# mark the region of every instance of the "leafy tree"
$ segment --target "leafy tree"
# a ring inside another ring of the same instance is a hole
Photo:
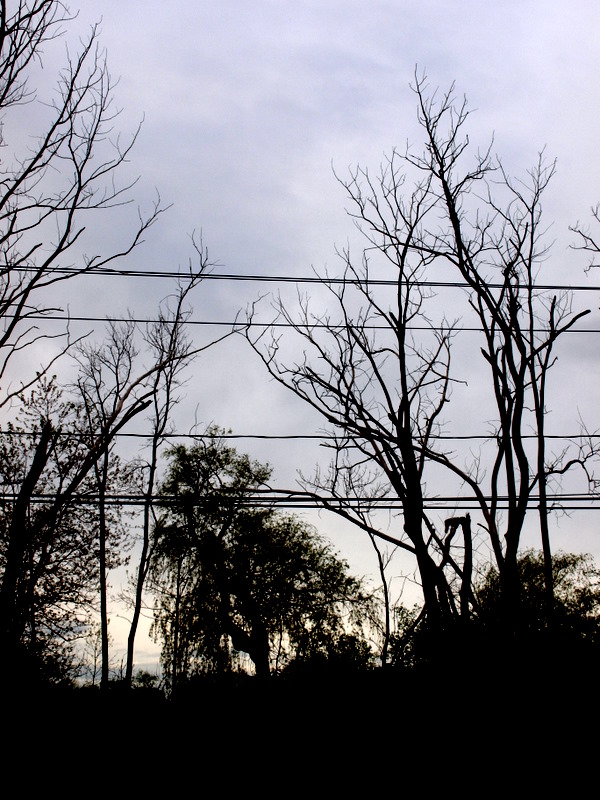
[[[543,636],[560,640],[565,638],[600,644],[600,569],[589,554],[568,553],[560,551],[553,555],[552,563],[554,614],[548,619],[546,604],[545,563],[544,553],[534,550],[527,550],[519,556],[518,567],[521,596],[520,606],[522,619],[521,630],[526,637],[536,640]],[[500,618],[503,586],[496,567],[491,566],[476,585],[476,621],[485,628],[493,630],[498,626]]]
[[[343,648],[348,632],[362,639],[362,628],[373,611],[373,603],[360,581],[349,574],[347,565],[333,552],[330,545],[303,521],[254,502],[271,474],[271,469],[225,445],[215,428],[193,447],[177,446],[170,451],[168,472],[161,487],[162,501],[166,507],[155,528],[155,553],[151,568],[152,584],[157,595],[154,630],[163,642],[163,661],[174,686],[179,677],[197,672],[231,670],[236,651],[249,654],[258,675],[268,675],[272,669],[281,669],[294,658],[308,658],[317,653],[327,653]]]
[[[544,552],[531,549],[520,553],[517,563],[520,592],[519,604],[521,619],[518,635],[505,636],[503,594],[505,587],[496,565],[488,565],[480,571],[474,585],[474,611],[467,627],[454,629],[452,646],[458,668],[469,663],[471,680],[490,681],[496,673],[503,671],[502,680],[510,682],[516,665],[521,670],[528,664],[542,668],[548,674],[554,674],[554,667],[593,665],[600,656],[600,569],[591,555],[558,551],[552,557],[552,585],[554,601],[553,614],[548,617],[546,559]],[[396,609],[396,629],[391,638],[390,648],[392,666],[412,668],[420,667],[427,663],[429,650],[423,646],[426,634],[423,624],[423,607],[416,605],[409,609],[402,606]],[[475,671],[483,666],[479,676]]]
[[[105,563],[110,569],[122,561],[121,547],[125,533],[119,507],[106,508],[102,517],[94,499],[96,484],[91,478],[81,481],[78,498],[73,495],[57,508],[56,498],[72,480],[88,450],[82,407],[67,399],[54,381],[41,376],[37,385],[25,396],[16,422],[7,426],[0,437],[0,479],[3,491],[0,513],[0,570],[6,577],[8,556],[15,541],[15,527],[25,545],[19,559],[13,557],[11,571],[14,576],[14,612],[12,616],[12,632],[27,662],[52,679],[71,672],[72,646],[87,628],[91,614],[96,610],[99,582],[99,536],[102,521],[112,532],[105,549]],[[40,428],[50,424],[53,431],[42,469],[28,497],[22,514],[18,512],[14,498],[21,490],[32,461],[36,458]],[[106,475],[107,487],[115,491],[121,480],[119,459],[115,459]]]

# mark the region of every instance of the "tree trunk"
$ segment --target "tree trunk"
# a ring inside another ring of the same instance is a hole
[[[5,664],[10,663],[11,655],[17,652],[22,629],[21,614],[17,597],[19,580],[22,573],[24,558],[31,540],[31,528],[27,523],[29,504],[37,483],[48,461],[50,444],[52,439],[53,431],[51,423],[47,420],[43,426],[31,466],[23,481],[17,498],[14,505],[8,532],[8,545],[0,595],[0,647]]]
[[[160,432],[155,431],[153,438],[150,465],[144,509],[142,548],[138,568],[134,606],[134,610],[128,637],[127,657],[125,681],[127,686],[131,686],[133,674],[135,640],[141,612],[144,588],[149,567],[150,555],[150,535],[152,500],[155,482],[158,458],[158,447],[160,439]]]
[[[268,633],[263,624],[259,622],[254,624],[251,636],[252,651],[250,655],[255,665],[256,676],[260,678],[267,678],[270,674],[270,653]]]
[[[107,526],[106,521],[106,493],[109,455],[107,450],[104,454],[101,470],[96,465],[96,474],[99,493],[99,568],[100,590],[101,658],[101,672],[100,689],[107,689],[109,682],[109,651],[108,618],[107,586],[106,563]]]
[[[462,525],[464,541],[464,548],[465,552],[463,564],[463,572],[460,593],[460,600],[461,604],[460,611],[462,620],[465,622],[469,621],[470,613],[469,604],[471,593],[473,563],[471,521],[470,514],[467,513],[463,518]]]

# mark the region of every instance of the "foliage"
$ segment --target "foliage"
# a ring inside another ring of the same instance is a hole
[[[419,649],[419,633],[423,621],[422,608],[418,605],[414,605],[411,609],[401,605],[394,608],[395,629],[391,635],[389,646],[390,664],[394,667],[414,667],[418,661]]]
[[[474,588],[475,610],[469,622],[455,625],[446,632],[447,636],[442,643],[444,657],[452,659],[455,666],[471,662],[472,667],[476,658],[488,668],[501,664],[509,664],[515,655],[522,669],[530,658],[531,664],[546,661],[546,668],[570,660],[572,664],[594,652],[598,655],[600,642],[600,568],[589,554],[558,552],[552,558],[554,605],[549,615],[544,553],[531,549],[521,553],[517,561],[520,591],[519,629],[507,631],[505,626],[503,585],[496,567],[490,564],[482,570]],[[396,609],[396,630],[389,641],[392,666],[411,668],[421,666],[431,657],[428,647],[427,630],[421,607],[417,605],[410,609],[402,607]]]
[[[540,634],[550,630],[556,634],[600,643],[600,569],[589,554],[557,552],[552,556],[552,568],[554,595],[554,608],[549,616],[545,591],[543,554],[534,550],[527,550],[518,558],[519,583],[521,592],[519,617],[521,633],[528,636]],[[478,624],[488,629],[498,627],[501,620],[502,588],[497,569],[491,566],[476,586],[475,594],[477,602],[475,619]]]
[[[72,645],[87,629],[90,616],[96,605],[99,578],[98,567],[98,507],[74,497],[56,512],[52,500],[70,480],[89,447],[82,426],[82,408],[64,397],[54,379],[42,378],[26,396],[21,397],[22,404],[15,422],[7,426],[0,438],[0,481],[3,487],[3,497],[0,503],[0,571],[4,572],[16,495],[33,458],[41,428],[50,420],[55,431],[43,470],[30,497],[24,523],[27,545],[19,565],[16,583],[17,630],[19,639],[28,659],[53,680],[61,673],[71,673],[76,664]],[[119,508],[114,507],[108,510],[107,524],[111,534],[107,565],[114,567],[123,561],[125,532]],[[110,473],[110,484],[113,489],[123,480],[116,459]],[[94,494],[94,481],[90,479],[81,485],[81,495]]]
[[[133,674],[132,682],[133,688],[144,690],[157,689],[159,682],[159,676],[146,670],[139,670]]]
[[[285,675],[301,676],[305,677],[315,675],[334,674],[338,677],[372,669],[375,664],[373,649],[367,640],[361,636],[354,634],[343,633],[332,637],[320,647],[312,648],[303,653],[297,653],[285,669]]]
[[[189,448],[179,446],[171,449],[168,473],[162,485],[162,496],[168,505],[155,528],[155,557],[151,570],[153,586],[157,594],[154,629],[163,642],[163,663],[169,674],[185,675],[200,671],[233,669],[237,651],[249,654],[259,674],[282,668],[293,658],[311,658],[317,653],[332,653],[344,647],[344,637],[350,630],[358,641],[373,604],[360,581],[349,574],[347,564],[338,558],[329,544],[301,519],[262,507],[251,507],[250,496],[261,488],[270,475],[270,467],[253,461],[225,445],[214,428],[206,439]]]

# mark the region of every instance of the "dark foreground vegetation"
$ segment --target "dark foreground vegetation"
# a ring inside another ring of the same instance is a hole
[[[211,724],[251,725],[255,729],[290,724],[301,718],[307,724],[336,724],[369,718],[373,724],[389,718],[400,721],[410,719],[412,725],[426,726],[441,717],[456,726],[479,719],[478,725],[495,727],[502,718],[512,716],[535,725],[542,717],[552,720],[553,728],[569,721],[592,720],[600,709],[600,641],[584,638],[572,631],[549,633],[532,632],[506,640],[501,633],[461,636],[457,630],[447,640],[436,642],[436,653],[430,647],[428,657],[417,658],[410,665],[366,666],[320,663],[265,676],[234,672],[196,674],[180,682],[175,691],[169,686],[159,686],[155,677],[141,672],[131,686],[119,679],[104,687],[64,682],[58,684],[32,679],[2,689],[4,710],[17,709],[24,719],[43,719],[47,710],[88,715],[90,720],[131,714],[140,719],[160,716],[164,719],[190,715]]]
[[[597,646],[545,638],[512,649],[456,642],[443,658],[409,666],[352,670],[322,668],[266,677],[233,674],[193,677],[171,695],[157,688],[111,682],[108,687],[24,687],[4,692],[3,719],[12,736],[3,753],[10,764],[11,752],[21,752],[24,741],[38,768],[46,762],[52,772],[68,758],[67,771],[79,770],[88,776],[91,753],[101,753],[117,766],[128,760],[135,766],[117,779],[120,787],[171,785],[174,769],[178,780],[190,780],[204,792],[222,784],[223,792],[264,788],[265,782],[282,785],[284,797],[345,790],[350,797],[366,793],[376,779],[378,789],[412,791],[425,782],[429,792],[441,792],[466,781],[466,797],[487,796],[488,790],[537,794],[544,791],[577,796],[587,790],[590,769],[596,758],[596,726],[600,708],[599,690],[600,654]]]
[[[150,782],[161,777],[170,764],[178,764],[180,774],[200,771],[202,782],[213,776],[260,783],[267,775],[329,782],[333,776],[352,785],[370,780],[371,770],[377,769],[381,785],[393,785],[400,767],[408,783],[425,767],[430,787],[445,783],[448,768],[466,773],[470,780],[493,780],[494,786],[555,787],[566,777],[573,788],[586,783],[584,764],[592,764],[595,757],[595,727],[600,709],[598,682],[600,659],[597,652],[540,645],[512,657],[470,652],[456,662],[409,668],[380,668],[356,673],[332,672],[263,678],[239,675],[197,678],[171,697],[154,688],[128,688],[112,683],[107,691],[89,687],[13,692],[4,706],[4,718],[14,735],[23,735],[43,760],[49,752],[87,753],[90,747],[107,745],[116,758],[135,754],[142,760],[158,757]],[[45,731],[31,738],[32,729]]]

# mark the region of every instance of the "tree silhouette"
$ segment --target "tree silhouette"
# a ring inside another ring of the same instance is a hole
[[[65,67],[57,74],[57,93],[49,104],[36,96],[34,64],[44,62],[44,45],[62,34],[62,26],[70,21],[67,8],[57,0],[36,0],[32,3],[0,4],[0,102],[3,152],[0,187],[0,317],[3,323],[0,339],[0,408],[6,408],[38,384],[60,357],[69,352],[78,352],[80,365],[77,403],[81,400],[88,430],[71,430],[85,444],[77,461],[59,465],[62,477],[35,522],[49,532],[55,529],[84,487],[91,472],[96,474],[101,520],[105,514],[106,475],[110,467],[110,450],[117,436],[131,421],[153,405],[159,415],[170,406],[169,389],[185,363],[204,347],[194,350],[182,340],[182,326],[188,313],[186,303],[208,265],[205,251],[195,246],[200,263],[181,276],[174,310],[162,304],[156,324],[147,328],[144,342],[154,357],[149,366],[135,363],[137,324],[110,325],[106,340],[101,345],[72,341],[68,328],[58,335],[59,349],[29,376],[27,357],[47,335],[36,321],[61,310],[44,304],[52,286],[98,270],[130,254],[163,211],[158,199],[149,214],[140,216],[124,245],[104,254],[87,252],[94,213],[127,204],[132,183],[119,184],[120,169],[128,160],[138,132],[127,142],[111,135],[117,114],[112,107],[113,85],[93,27],[75,59],[67,51]],[[19,673],[9,654],[19,651],[23,626],[19,583],[27,553],[33,545],[34,529],[28,522],[29,509],[66,432],[56,428],[51,417],[42,412],[34,430],[37,436],[19,485],[13,485],[0,591],[0,646],[5,654],[2,667]],[[45,108],[39,132],[22,145],[14,115],[16,107],[25,103]],[[101,522],[101,583],[104,587],[106,567],[103,554],[107,526]],[[106,590],[102,589],[104,656],[107,661]],[[18,385],[10,385],[10,366],[19,358]],[[151,438],[156,448],[162,432],[160,419]],[[136,607],[129,651],[132,662]],[[147,566],[144,561],[140,568],[140,588]]]
[[[276,319],[260,320],[260,300],[250,307],[246,337],[272,377],[318,411],[329,427],[334,453],[329,470],[304,479],[304,486],[322,506],[353,521],[371,536],[392,543],[414,557],[424,598],[424,619],[434,638],[450,626],[468,621],[472,603],[473,524],[442,528],[426,508],[443,480],[472,495],[480,516],[476,530],[485,532],[501,576],[507,632],[519,626],[519,581],[517,561],[527,513],[535,505],[546,564],[551,565],[548,483],[577,465],[585,468],[595,449],[585,444],[575,452],[552,454],[547,445],[545,418],[548,408],[548,373],[556,362],[555,342],[589,312],[572,310],[570,293],[554,294],[537,286],[547,253],[540,201],[555,171],[541,155],[524,182],[512,179],[490,150],[474,151],[465,132],[469,115],[466,102],[457,100],[453,91],[429,94],[426,79],[417,75],[413,87],[424,140],[423,152],[393,150],[376,178],[364,167],[351,168],[348,178],[338,178],[350,201],[349,213],[366,243],[358,258],[347,248],[341,251],[342,276],[317,275],[324,293],[314,303],[327,311],[313,311],[310,299],[301,296],[297,305],[275,297]],[[451,422],[451,401],[460,388],[463,406],[469,403],[468,375],[452,373],[450,355],[462,316],[473,320],[481,338],[468,355],[470,366],[480,361],[487,372],[483,425],[490,420],[491,457],[469,453],[463,457],[443,446],[441,434]],[[389,531],[377,517],[378,501],[398,497],[401,517]],[[452,285],[465,300],[451,303],[433,293],[435,284]],[[547,613],[552,614],[552,579],[547,572]],[[533,452],[527,441],[532,435],[536,444]],[[447,320],[448,307],[457,318]]]
[[[158,594],[154,628],[163,641],[163,659],[175,686],[180,679],[195,672],[230,670],[232,650],[249,654],[258,676],[267,676],[274,667],[277,671],[293,658],[308,658],[311,654],[341,646],[341,637],[347,633],[359,634],[374,604],[359,582],[316,532],[302,521],[269,509],[252,507],[252,496],[263,490],[272,470],[225,446],[214,429],[210,437],[189,448],[179,446],[172,449],[167,474],[160,488],[165,509],[156,524],[153,562],[151,566],[152,587]]]
[[[78,498],[73,493],[63,494],[86,457],[89,445],[84,409],[57,387],[56,383],[43,377],[23,400],[17,420],[3,430],[0,439],[0,477],[4,496],[1,513],[3,533],[0,542],[0,562],[3,574],[3,592],[11,581],[13,590],[9,633],[12,646],[4,651],[14,660],[13,669],[21,669],[34,680],[36,672],[52,680],[73,676],[76,663],[74,645],[83,634],[96,608],[101,567],[114,568],[122,562],[125,527],[119,506],[99,508],[94,499],[97,489],[93,474],[83,476],[78,485]],[[115,458],[107,468],[104,476],[106,492],[116,492],[123,486],[119,461]],[[102,527],[111,529],[111,538],[104,543],[103,562],[97,560]],[[43,459],[40,454],[39,427],[51,432]],[[12,493],[20,497],[22,506],[12,500]],[[27,477],[38,476],[27,489]]]

